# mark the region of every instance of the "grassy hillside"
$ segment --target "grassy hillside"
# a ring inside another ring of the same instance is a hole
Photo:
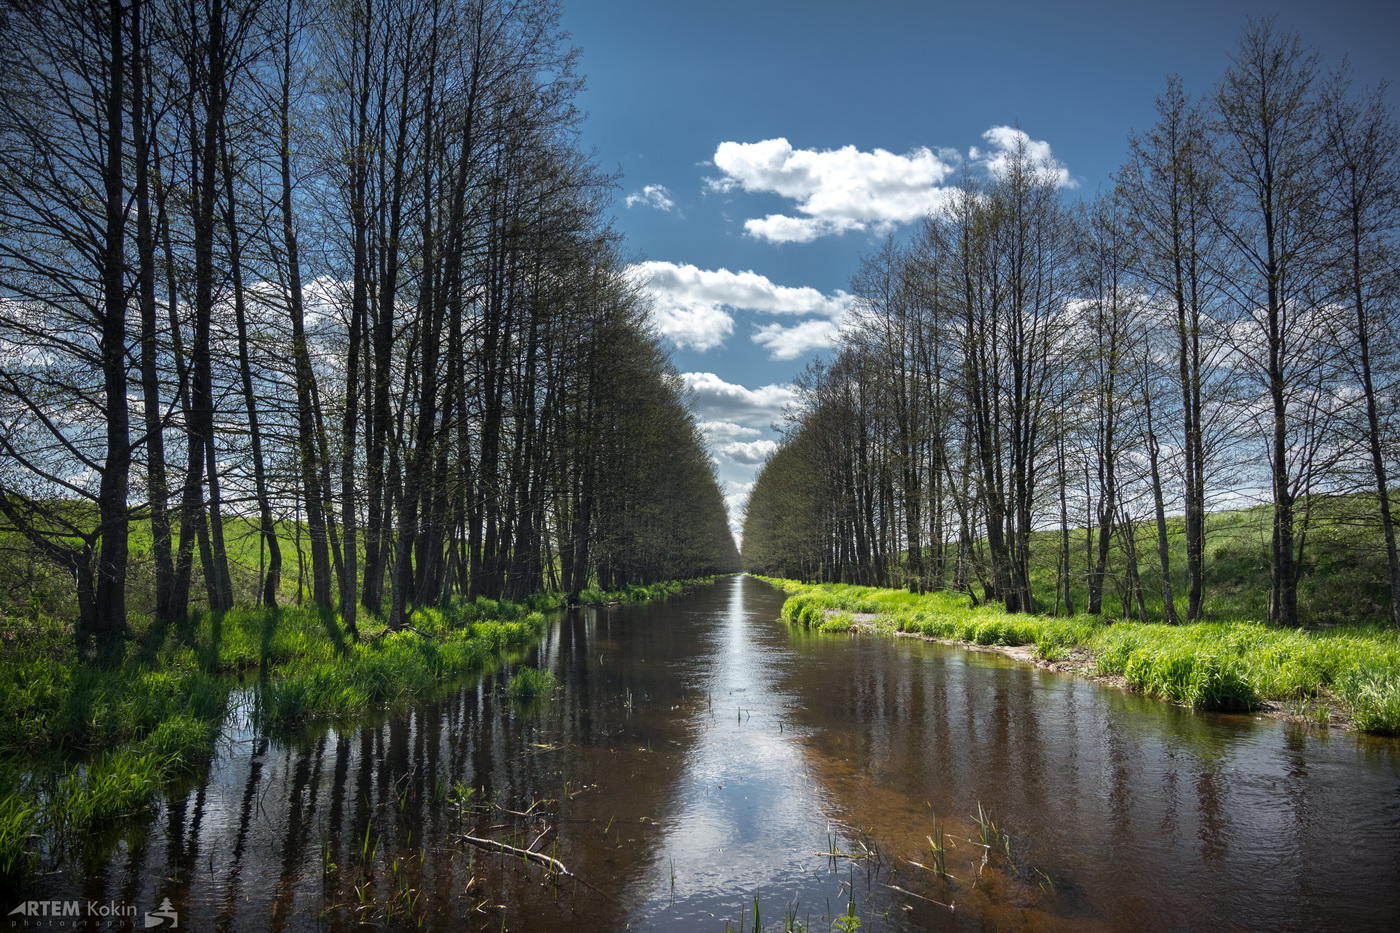
[[[21,535],[0,530],[0,617],[44,617],[72,623],[76,617],[72,577],[37,553]],[[259,582],[266,560],[256,522],[235,516],[224,520],[224,532],[236,605],[247,605],[257,603]],[[130,611],[140,616],[154,609],[154,567],[151,555],[152,545],[149,522],[133,521],[129,538],[128,603]],[[309,569],[310,543],[303,529],[293,522],[280,522],[277,527],[283,558],[280,603],[296,602],[298,574],[298,544]],[[197,547],[194,560],[192,596],[197,604],[205,592]],[[178,548],[178,535],[173,546]]]
[[[1386,560],[1374,499],[1354,496],[1317,498],[1313,503],[1311,522],[1307,526],[1299,596],[1301,617],[1309,627],[1367,622],[1385,623],[1389,607]],[[1247,509],[1209,513],[1206,524],[1206,616],[1207,620],[1266,620],[1270,577],[1271,506],[1264,505]],[[1134,527],[1135,543],[1147,610],[1150,620],[1162,619],[1161,579],[1154,522],[1143,522]],[[1037,533],[1032,539],[1032,580],[1041,611],[1053,612],[1055,606],[1056,572],[1060,543],[1058,531]],[[1109,578],[1105,585],[1104,613],[1112,618],[1138,618],[1135,606],[1125,607],[1125,548],[1121,536],[1115,536],[1109,560]],[[1172,582],[1179,613],[1185,610],[1186,564],[1184,519],[1168,519]],[[1071,533],[1070,558],[1072,579],[1071,594],[1076,608],[1082,610],[1089,600],[1085,572],[1088,557],[1086,536],[1095,532],[1075,528]]]

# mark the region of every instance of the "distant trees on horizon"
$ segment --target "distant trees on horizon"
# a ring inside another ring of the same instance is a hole
[[[1269,617],[1277,624],[1296,627],[1304,552],[1320,493],[1368,492],[1387,555],[1392,618],[1400,625],[1400,585],[1390,488],[1400,455],[1395,445],[1400,389],[1397,305],[1400,290],[1400,134],[1381,90],[1358,92],[1344,71],[1330,74],[1298,38],[1268,20],[1250,24],[1213,94],[1193,101],[1174,77],[1157,103],[1157,123],[1129,140],[1129,154],[1113,189],[1080,206],[1064,202],[1052,171],[1022,146],[991,179],[971,178],[902,245],[891,241],[867,258],[853,284],[857,309],[831,359],[808,368],[785,441],[757,476],[744,521],[744,559],[753,570],[804,579],[961,590],[1021,612],[1041,609],[1031,589],[1031,533],[1053,531],[1059,537],[1056,609],[1073,611],[1070,583],[1083,581],[1089,613],[1101,612],[1112,553],[1143,615],[1142,562],[1154,563],[1166,619],[1201,619],[1205,599],[1207,510],[1254,495],[1271,505]],[[1173,591],[1167,516],[1182,516],[1185,540],[1185,592]],[[1138,555],[1134,525],[1155,527],[1153,553]],[[1087,528],[1085,543],[1071,547],[1071,527]]]
[[[577,52],[565,41],[554,0],[76,0],[35,0],[0,10],[0,530],[73,577],[82,635],[120,636],[131,610],[177,619],[198,602],[225,609],[239,597],[274,606],[293,577],[296,596],[338,610],[353,635],[360,605],[401,627],[411,606],[461,597],[520,598],[545,588],[567,593],[738,569],[722,495],[676,374],[647,328],[645,306],[624,276],[604,214],[611,183],[576,145]],[[234,516],[256,528],[260,566],[253,586],[236,587],[226,536]],[[308,546],[283,551],[291,533]]]

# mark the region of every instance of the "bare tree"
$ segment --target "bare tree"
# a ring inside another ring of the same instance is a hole
[[[1336,213],[1341,242],[1339,260],[1334,267],[1340,300],[1350,306],[1351,317],[1345,330],[1344,352],[1349,370],[1360,385],[1365,445],[1378,505],[1388,565],[1392,623],[1400,627],[1400,568],[1384,447],[1386,435],[1382,420],[1381,399],[1397,385],[1396,320],[1400,285],[1396,275],[1400,229],[1400,134],[1379,90],[1358,101],[1349,95],[1349,81],[1344,73],[1335,77],[1324,91],[1325,155],[1332,177],[1328,203]]]
[[[1162,295],[1174,322],[1176,351],[1176,390],[1181,406],[1181,468],[1186,538],[1187,620],[1202,618],[1205,594],[1205,533],[1207,454],[1205,415],[1205,386],[1209,371],[1207,335],[1213,289],[1210,270],[1219,266],[1213,258],[1214,241],[1208,206],[1215,195],[1211,152],[1202,113],[1188,102],[1179,78],[1171,77],[1166,92],[1157,101],[1158,122],[1146,134],[1130,136],[1130,158],[1118,179],[1128,203],[1128,220],[1140,245],[1138,272],[1150,291]]]
[[[1309,403],[1303,382],[1315,376],[1316,312],[1325,304],[1324,283],[1330,244],[1324,201],[1326,180],[1320,104],[1316,86],[1319,68],[1317,53],[1304,49],[1296,34],[1279,32],[1271,19],[1252,23],[1225,73],[1213,101],[1214,129],[1220,141],[1218,162],[1229,189],[1214,210],[1215,220],[1239,266],[1227,269],[1230,292],[1241,316],[1234,343],[1262,382],[1273,506],[1270,617],[1277,625],[1297,626],[1301,540],[1296,522],[1299,497],[1310,490],[1311,469],[1299,461],[1299,439],[1293,431],[1318,424],[1304,419],[1300,409]]]
[[[129,152],[130,46],[136,39],[131,5],[93,1],[81,3],[40,3],[7,25],[3,54],[12,65],[0,110],[0,226],[6,231],[0,243],[0,350],[6,357],[0,372],[0,447],[7,465],[0,473],[0,512],[37,548],[74,575],[82,636],[109,644],[126,631],[130,468],[132,461],[127,368],[129,359],[128,206],[130,191],[125,172]]]

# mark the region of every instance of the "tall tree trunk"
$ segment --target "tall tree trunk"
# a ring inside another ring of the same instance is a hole
[[[306,336],[298,239],[296,231],[291,165],[292,10],[289,2],[283,38],[279,111],[279,163],[282,239],[285,252],[288,311],[291,320],[300,476],[311,548],[312,599],[318,607],[329,608],[333,603],[332,575],[323,495],[316,412],[313,407],[315,377]]]
[[[1146,438],[1148,450],[1150,482],[1153,496],[1157,546],[1161,577],[1164,621],[1171,625],[1179,624],[1179,619],[1175,606],[1171,572],[1166,513],[1159,463],[1159,443],[1153,425],[1152,389],[1147,384],[1147,375],[1144,371],[1144,406],[1146,421]]]
[[[105,225],[102,260],[103,307],[100,351],[103,369],[106,454],[97,501],[100,538],[91,632],[102,642],[111,642],[126,632],[126,588],[129,524],[128,497],[131,454],[126,370],[127,302],[125,275],[125,235],[127,218],[124,181],[125,133],[123,114],[126,73],[126,37],[123,33],[124,12],[121,0],[112,0],[108,6],[109,67],[105,121],[104,155]]]
[[[200,537],[200,552],[209,607],[216,610],[232,608],[232,593],[222,523],[217,451],[215,443],[212,378],[212,323],[215,301],[214,262],[219,147],[226,91],[226,57],[223,0],[213,0],[208,5],[207,35],[191,35],[186,64],[191,85],[199,89],[195,98],[187,102],[191,169],[195,190],[191,192],[194,235],[194,284],[193,307],[195,318],[191,363],[191,406],[187,414],[191,468],[200,457],[199,470],[208,489],[208,500],[187,481],[185,509],[207,508],[207,514],[196,518],[187,512]],[[202,124],[196,113],[202,102]]]
[[[283,558],[268,487],[263,434],[260,421],[258,399],[254,384],[250,352],[245,289],[243,281],[242,243],[235,191],[235,174],[227,136],[227,122],[220,126],[220,144],[225,184],[225,223],[228,240],[230,272],[233,291],[240,380],[248,426],[254,477],[254,496],[258,513],[261,544],[267,555],[267,562],[260,581],[259,600],[267,608],[275,607],[281,581]]]
[[[160,388],[156,282],[156,239],[152,209],[151,152],[154,132],[153,105],[149,95],[145,31],[142,22],[145,0],[139,0],[132,5],[132,115],[135,162],[135,190],[137,213],[138,297],[140,320],[140,363],[146,454],[146,482],[149,504],[155,584],[155,619],[164,622],[173,621],[172,602],[174,594],[175,576],[169,508],[169,493]]]

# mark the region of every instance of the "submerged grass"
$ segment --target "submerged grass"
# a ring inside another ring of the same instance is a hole
[[[920,595],[901,590],[834,584],[809,585],[774,579],[769,581],[789,593],[781,614],[787,621],[814,628],[840,631],[844,614],[869,613],[876,628],[980,645],[1034,645],[1038,656],[1054,662],[1076,653],[1093,658],[1093,670],[1100,675],[1121,677],[1129,684],[1149,695],[1200,710],[1245,711],[1257,708],[1264,702],[1329,701],[1349,714],[1360,731],[1400,735],[1400,633],[1381,625],[1361,624],[1315,630],[1284,630],[1247,619],[1178,625],[1113,622],[1086,615],[1056,618],[1007,613],[989,605],[973,608],[966,596],[942,592]]]

